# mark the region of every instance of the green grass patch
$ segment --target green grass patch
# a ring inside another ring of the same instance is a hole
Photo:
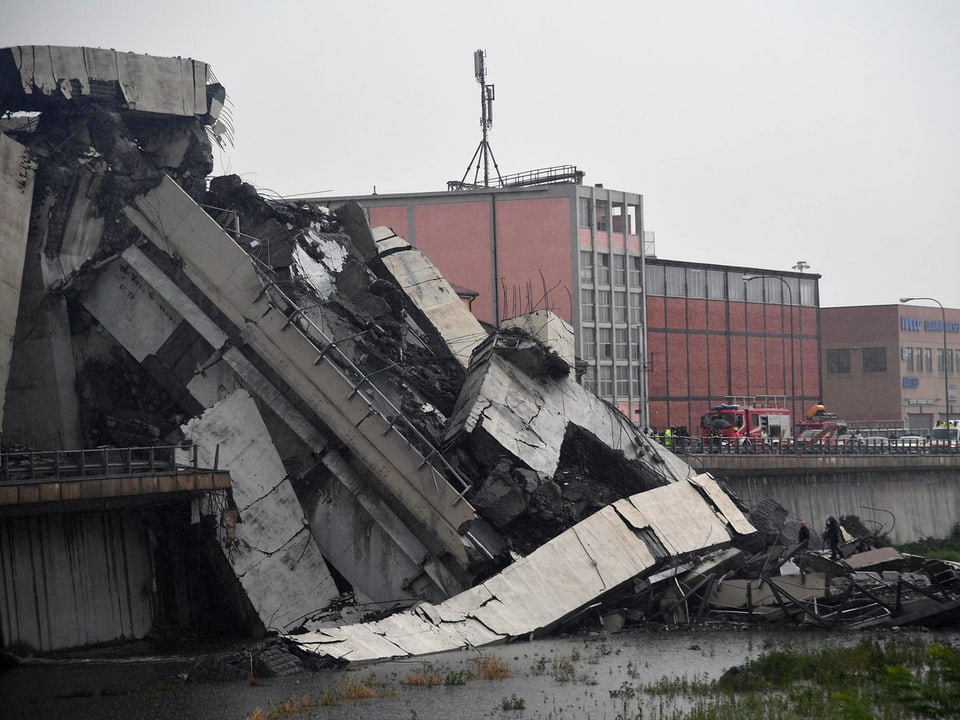
[[[772,720],[798,720],[802,718],[816,718],[824,720],[854,720],[928,718],[960,718],[960,651],[955,648],[899,638],[889,642],[864,639],[852,646],[823,648],[809,651],[771,650],[709,682],[704,680],[668,679],[642,687],[648,695],[686,699],[687,713],[670,715],[691,720],[737,720],[762,717]],[[616,696],[628,698],[630,689],[625,684]]]

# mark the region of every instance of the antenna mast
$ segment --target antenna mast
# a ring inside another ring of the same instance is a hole
[[[485,57],[485,50],[476,50],[474,54],[474,65],[475,77],[481,88],[481,117],[482,139],[473,156],[460,183],[461,188],[467,187],[466,180],[475,161],[476,163],[473,186],[478,187],[478,179],[481,161],[483,166],[483,187],[490,187],[490,177],[489,166],[492,161],[498,180],[498,184],[502,186],[502,181],[497,164],[488,140],[488,132],[493,123],[493,103],[495,96],[494,84],[486,84]]]

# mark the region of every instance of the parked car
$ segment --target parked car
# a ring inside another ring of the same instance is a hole
[[[928,439],[926,436],[918,435],[904,435],[893,440],[892,450],[901,453],[918,453],[923,452],[927,449]]]

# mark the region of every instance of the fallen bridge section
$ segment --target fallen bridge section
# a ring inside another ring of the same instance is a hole
[[[254,352],[302,402],[351,450],[352,454],[419,525],[423,542],[437,547],[451,559],[455,567],[465,572],[471,563],[466,549],[475,542],[467,533],[477,515],[464,497],[471,485],[448,466],[435,448],[415,442],[420,438],[401,415],[337,349],[303,313],[256,271],[255,261],[168,177],[162,183],[125,210],[129,218],[160,250],[182,260],[186,276],[242,332],[238,340]]]
[[[34,166],[25,147],[4,135],[0,135],[0,207],[4,208],[0,216],[0,427],[3,427],[3,414],[19,304],[34,183]]]
[[[607,506],[566,531],[495,576],[438,605],[426,603],[376,622],[327,628],[288,638],[305,650],[352,663],[442,652],[469,646],[483,646],[540,633],[545,633],[597,606],[627,583],[692,555],[708,552],[729,545],[734,537],[754,532],[751,525],[731,500],[710,476],[705,474],[631,496]]]

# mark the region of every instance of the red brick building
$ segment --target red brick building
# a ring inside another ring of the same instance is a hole
[[[533,310],[549,308],[573,325],[577,355],[585,365],[582,384],[618,406],[630,419],[662,429],[668,425],[687,426],[693,434],[705,409],[729,395],[792,394],[795,389],[797,411],[819,399],[818,275],[667,261],[655,258],[652,234],[643,231],[642,195],[573,182],[516,187],[478,188],[460,191],[313,199],[331,208],[353,199],[366,209],[371,226],[388,226],[428,255],[450,282],[479,293],[471,306],[478,319],[491,324]],[[564,165],[561,175],[583,177]],[[772,277],[745,282],[744,274]]]
[[[857,426],[889,429],[904,428],[923,433],[930,430],[938,421],[960,417],[957,386],[960,375],[960,310],[936,307],[935,302],[918,299],[916,303],[828,308],[821,310],[822,353],[824,402],[837,414]]]
[[[646,308],[650,422],[655,428],[686,424],[691,434],[696,434],[700,417],[711,404],[721,402],[725,397],[782,396],[795,421],[811,405],[820,401],[818,275],[646,258]]]

